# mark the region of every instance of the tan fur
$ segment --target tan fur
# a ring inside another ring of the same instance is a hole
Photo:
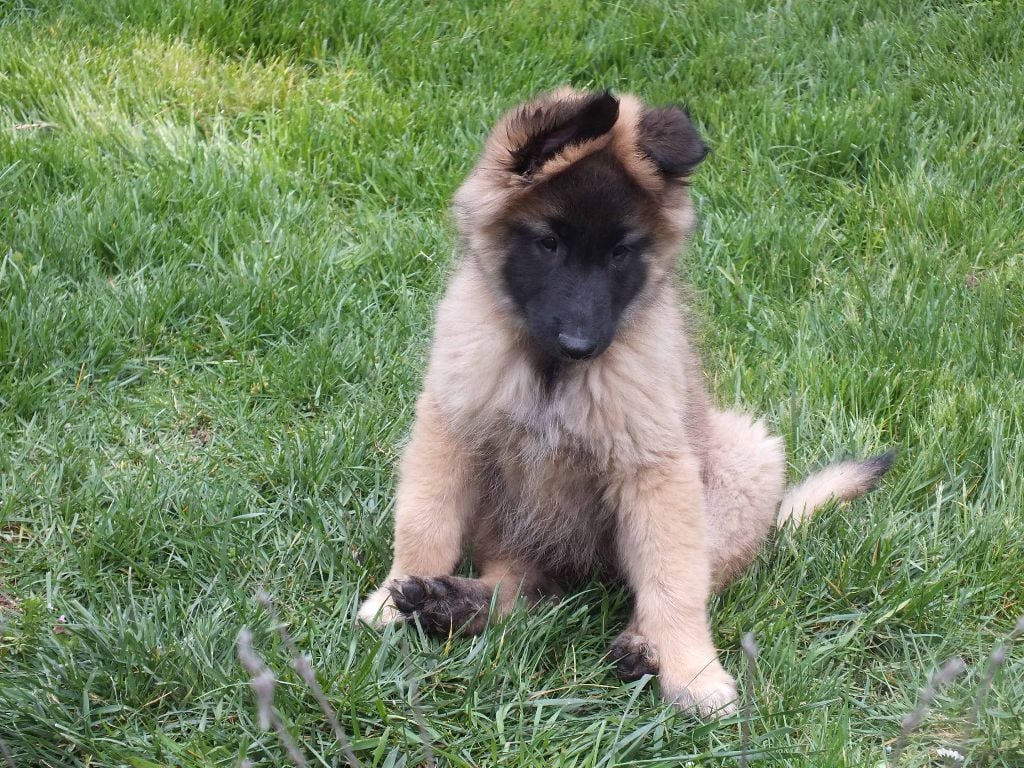
[[[708,538],[714,586],[720,589],[737,577],[753,560],[775,522],[777,506],[784,490],[786,465],[783,440],[769,434],[763,423],[753,421],[748,415],[733,411],[714,411],[710,420],[709,449],[705,482],[705,495],[710,526]]]
[[[872,461],[846,461],[833,465],[813,474],[787,492],[779,505],[777,523],[780,528],[788,522],[799,525],[818,509],[832,501],[849,501],[861,496],[877,487],[880,475],[879,464],[887,468],[893,457],[886,455]]]
[[[463,255],[437,311],[434,341],[411,439],[402,459],[396,504],[395,558],[385,586],[370,596],[359,611],[362,620],[380,623],[400,618],[388,588],[401,588],[404,578],[450,575],[467,547],[487,589],[499,589],[498,613],[510,611],[516,593],[542,589],[543,575],[583,579],[599,568],[625,579],[635,596],[635,611],[624,639],[651,652],[666,698],[706,713],[731,711],[736,692],[732,677],[721,667],[712,639],[706,603],[712,590],[730,582],[752,561],[774,522],[784,490],[785,463],[782,442],[747,416],[711,407],[674,278],[676,255],[695,220],[685,187],[659,177],[652,163],[637,150],[637,126],[642,106],[634,97],[623,97],[615,129],[595,140],[574,146],[545,163],[535,177],[551,177],[590,152],[611,151],[637,183],[660,198],[661,220],[648,261],[648,280],[607,351],[592,361],[568,368],[552,392],[538,377],[525,332],[500,284],[496,221],[521,202],[528,183],[507,172],[512,150],[525,139],[529,121],[578,94],[564,89],[511,112],[494,130],[478,165],[454,197]],[[806,496],[809,509],[825,497],[818,491]]]

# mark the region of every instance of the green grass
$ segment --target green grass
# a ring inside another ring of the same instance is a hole
[[[272,735],[260,733],[232,641],[246,624],[269,663],[284,671],[286,655],[252,594],[262,584],[272,592],[313,660],[364,765],[417,766],[425,759],[408,699],[411,674],[442,765],[734,765],[741,740],[736,722],[697,724],[659,703],[655,684],[618,685],[601,656],[628,615],[624,595],[600,586],[533,615],[517,614],[477,639],[433,643],[409,628],[381,637],[353,626],[354,607],[388,567],[393,466],[408,423],[453,242],[446,204],[502,108],[561,82],[634,91],[655,102],[685,101],[714,147],[693,187],[703,222],[681,269],[696,291],[709,378],[721,401],[763,413],[791,446],[792,478],[829,459],[899,444],[903,454],[882,491],[774,541],[747,576],[713,603],[716,637],[734,674],[742,672],[739,637],[757,632],[755,766],[878,766],[933,667],[961,653],[972,669],[940,696],[901,764],[923,767],[939,746],[957,747],[987,653],[1024,610],[1024,42],[1016,3],[791,3],[783,10],[752,0],[693,3],[444,3],[179,0],[17,0],[0,5],[0,729],[18,765],[236,765],[244,754],[263,766],[284,760]],[[1024,647],[1012,648],[981,718],[973,766],[1024,765]],[[285,671],[277,702],[314,765],[340,759],[329,729],[296,677]]]

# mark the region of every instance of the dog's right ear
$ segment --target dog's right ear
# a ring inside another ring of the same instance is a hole
[[[515,115],[510,126],[509,138],[519,138],[511,149],[512,169],[518,175],[530,177],[549,160],[566,148],[601,136],[611,130],[618,118],[620,102],[607,91],[605,92],[559,98],[539,105],[535,103],[523,105]]]
[[[706,156],[708,149],[685,110],[677,107],[646,108],[640,117],[638,141],[641,149],[654,163],[664,177],[679,179],[689,176]]]

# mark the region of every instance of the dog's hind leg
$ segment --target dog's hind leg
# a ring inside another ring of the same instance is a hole
[[[831,500],[849,501],[875,488],[896,457],[894,451],[867,459],[845,461],[822,469],[787,491],[785,487],[785,459],[782,439],[769,434],[764,424],[736,411],[712,411],[709,420],[707,464],[704,477],[705,507],[709,525],[708,539],[713,589],[722,589],[738,576],[754,559],[773,526],[801,522]]]
[[[483,631],[490,615],[497,617],[509,614],[519,596],[532,604],[551,591],[547,580],[535,570],[513,562],[494,561],[485,565],[480,578],[467,578],[454,576],[420,577],[411,576],[398,579],[389,586],[394,604],[405,618],[417,619],[427,634],[443,637],[456,633],[471,635]],[[494,605],[493,615],[488,611]]]
[[[396,497],[394,559],[390,572],[383,586],[368,596],[359,609],[359,620],[378,626],[403,618],[392,597],[391,587],[399,578],[408,576],[435,577],[452,574],[462,554],[466,522],[476,500],[470,461],[465,449],[445,425],[429,392],[424,392],[417,405],[416,419],[410,441],[403,454]]]
[[[708,452],[704,475],[705,511],[708,522],[708,543],[713,590],[722,589],[733,580],[753,561],[775,523],[779,503],[784,494],[786,465],[783,440],[769,434],[763,423],[737,411],[715,411],[710,412],[708,435]]]

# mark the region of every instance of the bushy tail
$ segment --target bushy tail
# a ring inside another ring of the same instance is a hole
[[[829,466],[811,475],[788,491],[781,502],[777,518],[777,526],[781,527],[791,520],[797,526],[813,514],[816,510],[832,500],[850,501],[876,488],[882,477],[893,464],[897,452],[893,450],[869,459],[848,461]]]

